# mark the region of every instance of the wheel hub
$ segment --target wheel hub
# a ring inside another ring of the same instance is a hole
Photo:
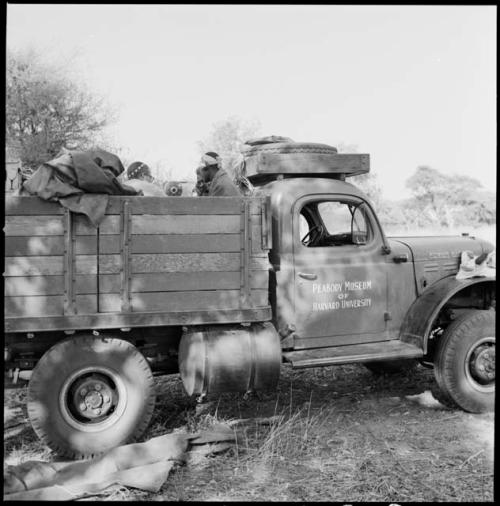
[[[76,382],[73,392],[73,401],[76,413],[81,417],[88,419],[93,419],[104,416],[111,410],[113,394],[109,385],[102,379],[98,377],[91,377],[89,378],[81,379]]]
[[[478,381],[483,384],[489,383],[495,380],[495,347],[485,343],[476,348],[472,354],[470,364],[472,376]]]

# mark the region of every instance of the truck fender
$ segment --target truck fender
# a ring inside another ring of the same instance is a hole
[[[434,322],[441,310],[451,298],[466,288],[474,285],[485,284],[489,284],[494,291],[495,285],[495,278],[471,278],[463,280],[458,280],[453,276],[441,279],[428,288],[424,293],[413,302],[405,316],[400,331],[400,337],[401,341],[410,343],[422,348],[424,355],[427,354],[427,350],[428,340],[433,327]]]

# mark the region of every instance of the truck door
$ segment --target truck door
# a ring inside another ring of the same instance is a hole
[[[376,219],[368,204],[357,197],[344,195],[310,195],[301,198],[294,205],[292,217],[294,270],[295,348],[304,348],[330,346],[385,340],[388,283],[386,261],[383,251],[383,238]]]

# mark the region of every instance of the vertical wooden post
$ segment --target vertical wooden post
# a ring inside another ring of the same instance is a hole
[[[261,241],[261,246],[263,250],[267,250],[271,249],[272,245],[272,228],[271,230],[272,223],[270,199],[271,198],[267,197],[262,199],[260,203],[261,207],[261,222],[262,226],[261,233],[262,243]]]
[[[63,218],[64,228],[64,309],[64,314],[75,314],[75,275],[74,255],[75,251],[75,237],[73,214],[69,209],[66,209]]]
[[[126,313],[131,311],[130,292],[130,283],[131,279],[130,264],[130,209],[128,200],[124,200],[121,211],[120,242],[120,249],[122,266],[120,271],[121,277],[121,311]]]
[[[250,203],[247,199],[242,199],[241,204],[241,218],[240,237],[241,245],[240,268],[240,307],[248,307],[250,304],[250,269],[251,237]]]

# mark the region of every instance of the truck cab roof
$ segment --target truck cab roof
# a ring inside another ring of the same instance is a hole
[[[309,194],[338,194],[352,196],[363,199],[371,204],[370,200],[365,193],[351,183],[337,179],[316,177],[312,178],[304,177],[292,177],[275,180],[257,188],[257,194],[267,195],[271,197],[272,206],[287,204],[291,205],[300,198]]]

